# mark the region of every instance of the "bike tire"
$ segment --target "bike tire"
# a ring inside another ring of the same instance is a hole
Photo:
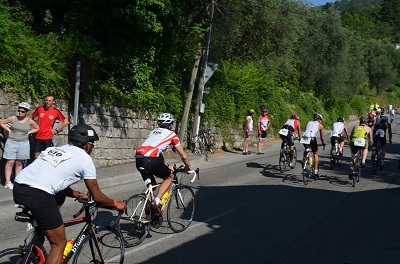
[[[376,153],[372,154],[371,158],[372,164],[373,173],[376,174],[377,172],[377,161],[378,159],[375,154]]]
[[[297,163],[297,152],[296,148],[294,148],[293,153],[293,157],[292,161],[293,167],[290,168],[294,169]]]
[[[0,263],[5,264],[14,264],[21,263],[22,259],[26,256],[26,252],[22,248],[18,247],[20,248],[14,248],[6,249],[0,252]],[[25,263],[28,264],[40,264],[40,261],[35,256],[31,254]]]
[[[303,170],[302,174],[303,178],[303,182],[306,186],[308,183],[310,178],[311,168],[307,157],[307,160],[304,161],[302,167],[303,165],[302,170]]]
[[[187,186],[178,186],[173,192],[168,202],[167,209],[167,221],[170,228],[173,232],[178,233],[186,230],[191,223],[192,222],[195,210],[195,201],[194,192],[191,187]]]
[[[282,173],[284,173],[286,169],[286,156],[284,152],[282,151],[281,151],[279,159],[279,171]]]
[[[382,161],[382,153],[379,153],[378,156],[378,161],[379,159],[378,166],[380,171],[384,170],[383,169],[383,167],[381,163]]]
[[[148,236],[149,232],[149,224],[144,222],[140,221],[141,213],[143,209],[146,198],[144,194],[138,194],[132,196],[126,200],[126,210],[124,213],[120,213],[116,221],[118,221],[118,228],[121,234],[122,240],[125,247],[132,247],[138,245]]]
[[[82,241],[78,246],[76,253],[73,257],[73,264],[101,263],[117,263],[122,264],[124,261],[125,250],[124,249],[124,243],[121,236],[119,231],[112,227],[108,226],[104,227],[97,227],[96,232],[97,239],[89,235],[85,237]]]

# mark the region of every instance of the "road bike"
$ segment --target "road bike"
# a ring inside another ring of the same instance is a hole
[[[303,159],[302,169],[303,183],[307,185],[311,178],[315,176],[314,171],[314,156],[312,151],[309,145],[307,145],[307,147],[305,151],[306,152],[306,156],[304,160]]]
[[[384,132],[382,129],[378,129],[375,133],[375,137],[377,137],[376,143],[374,147],[373,146],[373,151],[371,157],[373,172],[375,175],[378,171],[378,167],[380,171],[382,171],[384,166],[383,167],[382,158],[382,146],[381,146],[379,138],[385,136]]]
[[[351,175],[350,177],[352,181],[352,186],[355,187],[357,181],[358,183],[361,175],[362,167],[362,162],[363,152],[366,145],[366,142],[364,138],[356,138],[354,142],[354,148],[356,148],[356,154],[353,155],[350,163],[353,163],[354,169],[350,174]]]
[[[283,147],[280,151],[279,162],[279,169],[281,173],[285,172],[286,168],[289,167],[290,167],[290,148],[288,144],[287,140],[283,140]],[[295,146],[293,151],[292,168],[291,166],[292,170],[295,166],[297,162],[297,152]]]
[[[208,158],[211,154],[215,153],[215,139],[213,135],[211,135],[211,129],[206,129],[202,131],[201,130],[199,134],[191,138],[192,152],[192,153],[196,154],[204,155],[207,162]]]
[[[65,257],[62,263],[68,263],[71,259],[73,264],[104,263],[123,263],[124,259],[124,244],[122,241],[121,236],[117,228],[115,228],[115,222],[102,226],[97,225],[100,216],[99,207],[94,201],[85,202],[80,200],[83,204],[81,209],[72,217],[75,218],[64,223],[66,228],[79,224],[85,223],[83,227],[74,241],[71,251]],[[44,244],[45,238],[35,219],[29,211],[22,205],[14,205],[18,208],[22,208],[22,212],[17,212],[14,219],[19,222],[27,222],[29,234],[21,245],[17,247],[4,250],[0,252],[0,263],[37,264],[44,264],[48,255]],[[84,212],[83,218],[78,216]]]
[[[134,195],[126,200],[127,209],[124,213],[120,213],[116,222],[119,222],[119,228],[125,247],[131,247],[140,244],[147,236],[148,238],[151,226],[156,229],[161,227],[163,223],[164,212],[166,211],[166,220],[170,229],[176,233],[186,230],[193,220],[195,209],[195,198],[193,189],[189,186],[182,183],[183,178],[187,175],[193,175],[191,183],[195,181],[196,177],[199,179],[199,168],[194,171],[184,172],[185,166],[178,167],[174,166],[173,177],[172,183],[169,189],[160,201],[162,215],[158,214],[154,208],[152,202],[155,197],[153,191],[161,184],[152,185],[150,178],[145,181],[147,188],[143,193]]]
[[[331,153],[331,163],[330,165],[331,169],[334,169],[336,165],[339,166],[341,165],[343,157],[343,153],[340,150],[340,145],[339,140],[341,136],[341,134],[336,132],[337,133],[333,132],[331,135],[331,139],[333,137],[335,137],[335,144],[332,152]]]

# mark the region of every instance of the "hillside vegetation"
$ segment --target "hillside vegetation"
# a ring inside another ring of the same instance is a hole
[[[361,115],[365,113],[370,102],[376,101],[383,105],[390,103],[396,104],[400,94],[400,49],[396,49],[396,43],[400,43],[400,0],[345,0],[319,7],[309,7],[300,1],[280,0],[236,0],[200,1],[172,0],[71,1],[41,0],[34,1],[0,0],[0,85],[5,89],[16,94],[23,100],[39,100],[49,93],[64,100],[71,98],[74,85],[68,78],[74,71],[72,58],[79,53],[90,58],[91,68],[86,70],[88,87],[81,95],[82,100],[97,100],[103,103],[124,106],[137,111],[171,112],[181,119],[191,79],[195,73],[195,88],[200,79],[202,68],[195,64],[196,57],[208,54],[208,62],[218,63],[220,67],[205,85],[211,87],[210,93],[204,95],[205,109],[202,119],[219,128],[239,127],[248,109],[269,108],[273,126],[279,127],[290,114],[296,112],[304,120],[311,119],[313,113],[318,112],[325,117],[327,126],[339,116]],[[206,35],[211,24],[210,47],[207,51]],[[196,90],[189,112],[194,114]]]

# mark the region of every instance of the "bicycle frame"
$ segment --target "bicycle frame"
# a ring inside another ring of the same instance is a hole
[[[16,220],[22,222],[28,222],[28,231],[34,228],[33,232],[24,240],[24,245],[20,245],[21,252],[24,256],[21,263],[25,263],[25,261],[31,258],[31,254],[36,253],[38,258],[38,263],[44,264],[47,257],[47,253],[41,240],[42,238],[44,242],[44,236],[41,231],[32,215],[24,208],[19,205],[15,205],[19,208],[23,209],[22,213],[17,214]],[[71,251],[65,258],[62,263],[68,263],[78,249],[83,240],[89,235],[97,242],[93,244],[100,253],[100,249],[98,239],[96,233],[95,227],[92,222],[92,218],[90,210],[95,207],[95,203],[89,203],[83,205],[79,212],[75,214],[71,220],[64,222],[65,227],[73,226],[82,223],[86,223],[75,240],[74,244]],[[77,218],[84,210],[85,212],[85,216]],[[28,243],[27,243],[29,236],[33,236]]]

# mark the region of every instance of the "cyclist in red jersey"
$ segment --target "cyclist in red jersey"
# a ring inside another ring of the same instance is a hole
[[[161,196],[167,191],[173,180],[173,166],[167,164],[162,154],[170,145],[173,145],[181,157],[182,160],[186,167],[184,171],[188,171],[192,170],[189,159],[186,152],[184,150],[176,133],[171,130],[173,125],[174,119],[172,114],[164,113],[158,117],[158,125],[159,127],[150,132],[148,137],[143,144],[139,146],[135,149],[136,167],[139,171],[144,181],[150,178],[153,185],[157,184],[156,183],[154,176],[164,179],[160,186],[155,199],[151,205],[156,209],[158,214],[162,214],[159,204]]]
[[[55,99],[53,95],[48,95],[43,106],[39,106],[32,115],[31,118],[33,121],[37,117],[39,129],[35,137],[34,153],[35,159],[40,155],[40,152],[44,150],[48,147],[54,146],[52,139],[52,135],[58,135],[61,130],[69,124],[68,120],[61,112],[61,111],[53,106]],[[53,127],[55,122],[57,119],[62,123],[56,128]]]
[[[258,119],[258,134],[259,138],[258,143],[258,150],[257,155],[264,154],[262,151],[262,150],[267,133],[267,131],[271,124],[270,122],[270,118],[267,116],[268,110],[267,108],[263,108],[262,110],[262,114]]]

